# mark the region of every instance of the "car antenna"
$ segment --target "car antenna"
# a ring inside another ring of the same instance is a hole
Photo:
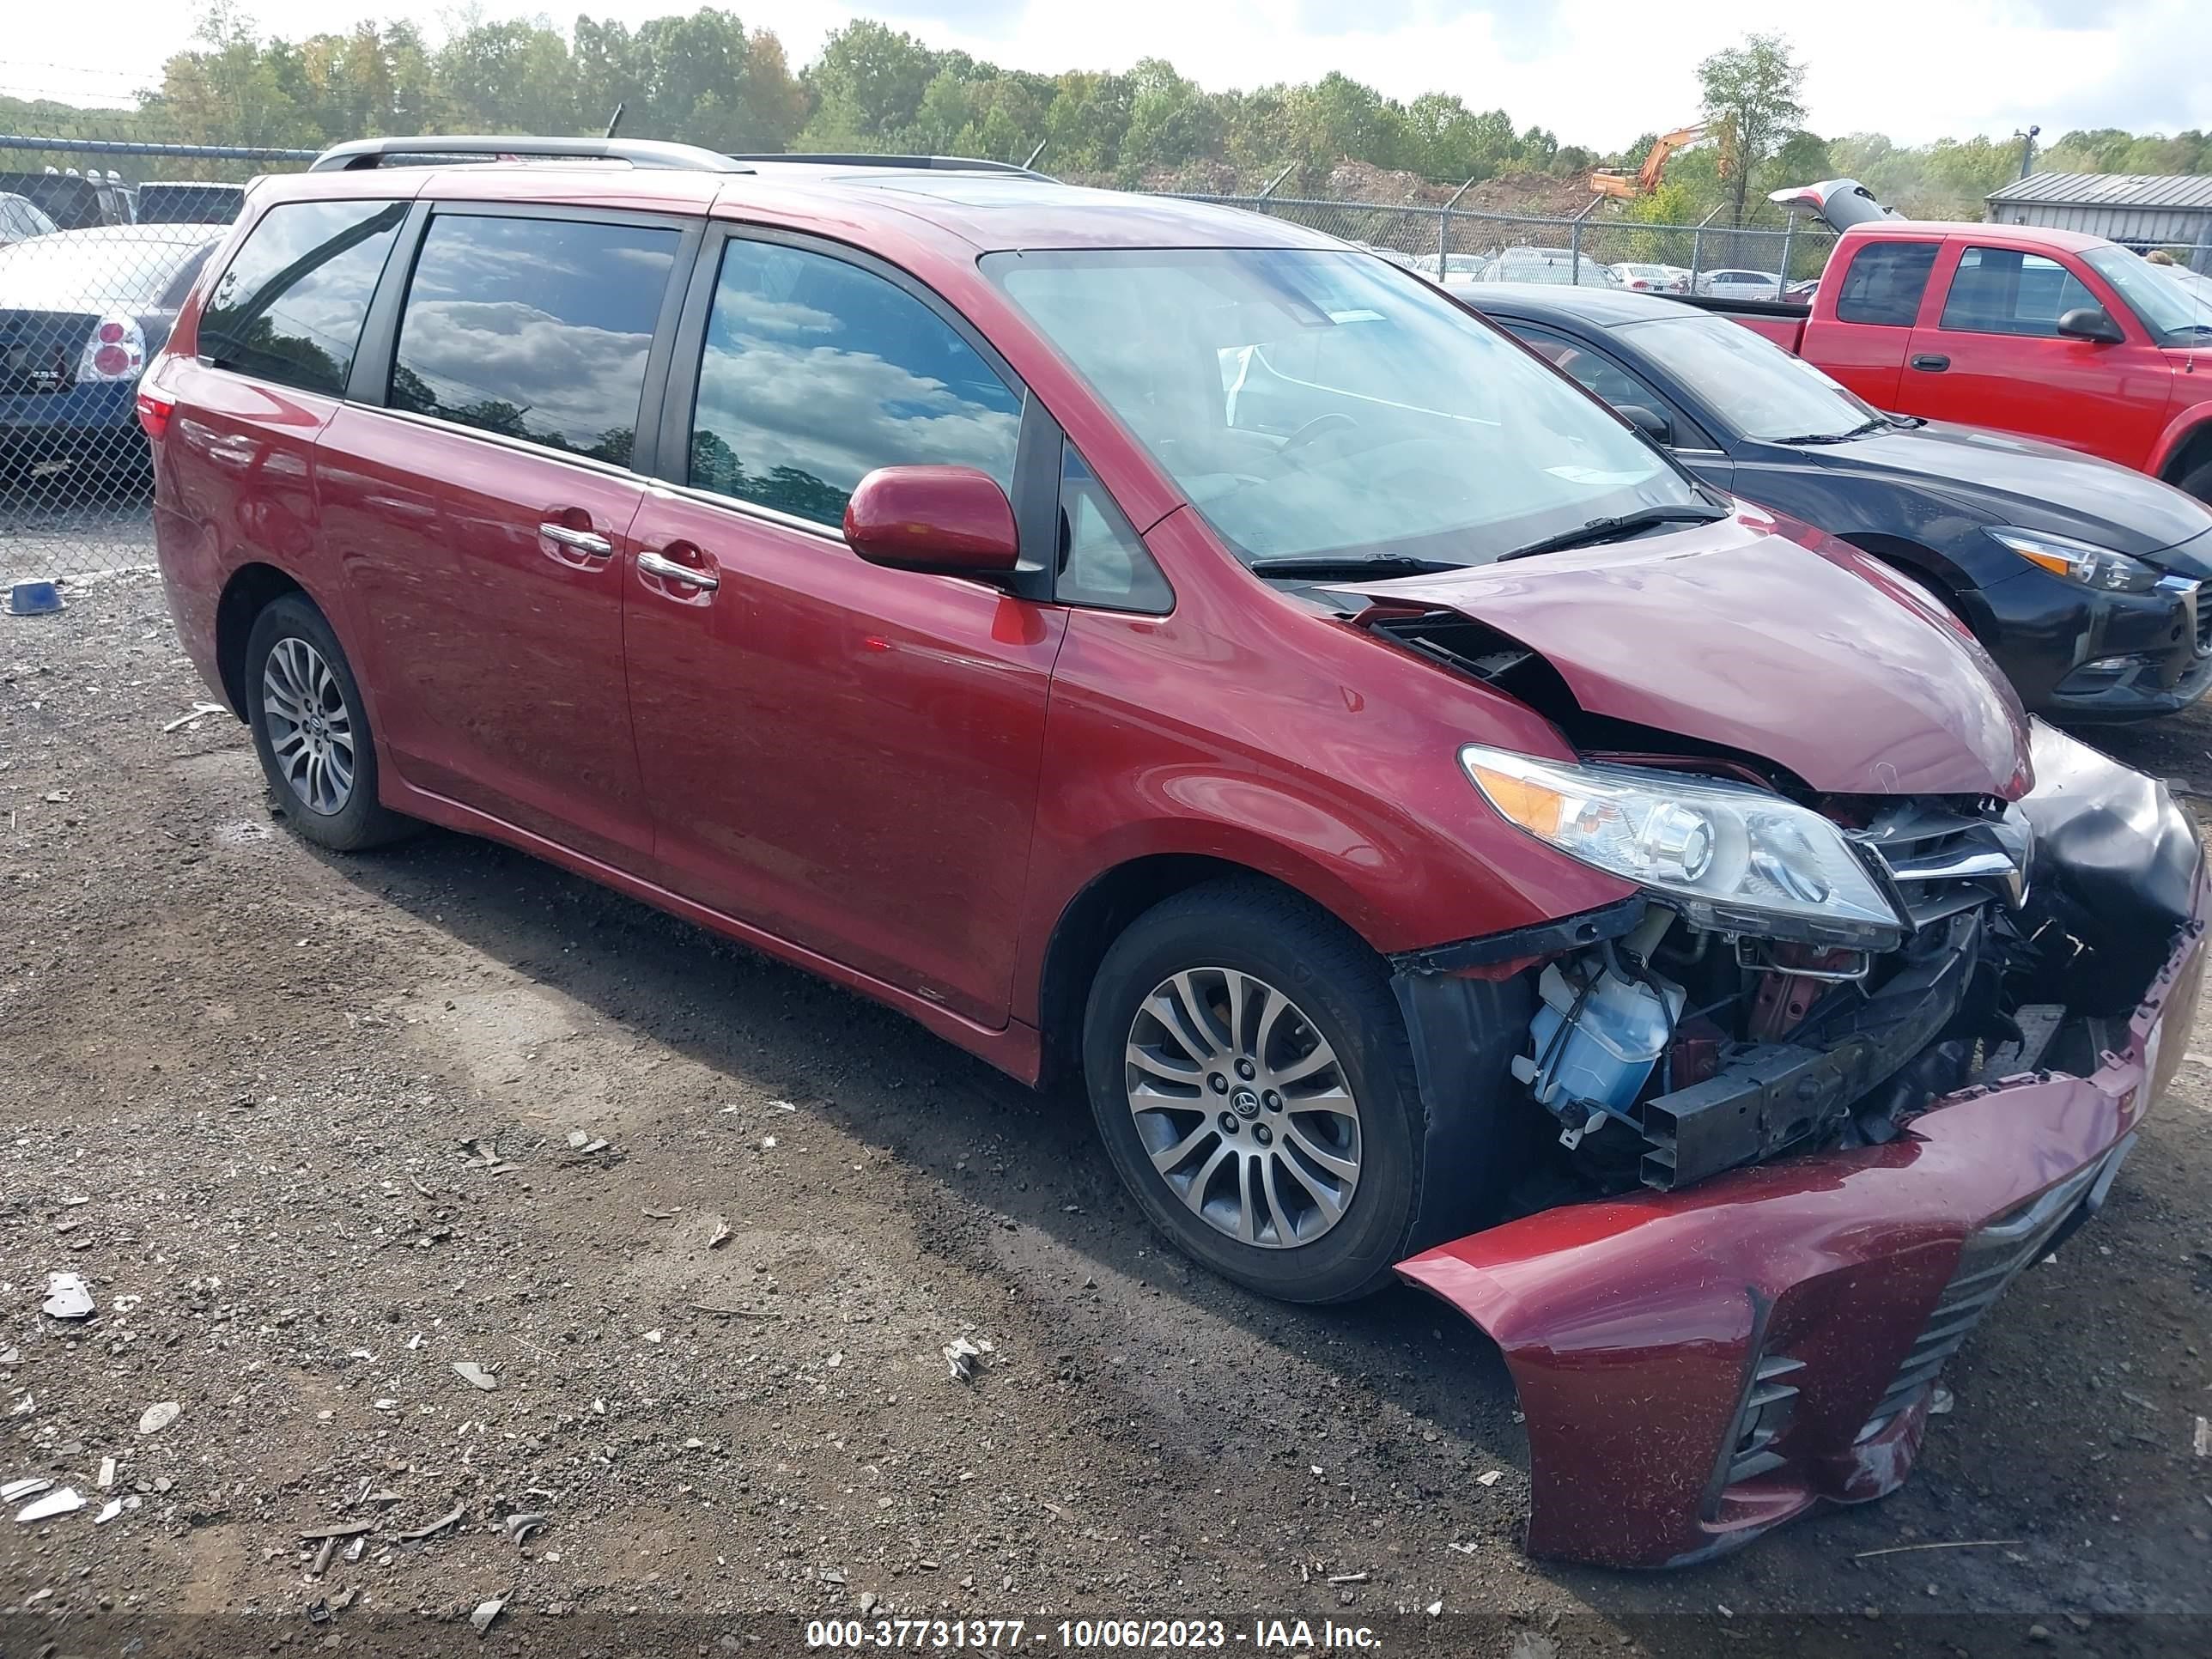
[[[617,102],[603,137],[610,140],[616,136],[617,130],[626,109],[626,100]]]
[[[1048,141],[1048,137],[1041,139],[1030,153],[1021,165],[1025,169],[1033,168],[1036,162],[1045,149]]]

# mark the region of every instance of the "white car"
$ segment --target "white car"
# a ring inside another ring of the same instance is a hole
[[[1717,297],[1775,301],[1781,296],[1784,284],[1780,273],[1746,269],[1720,269],[1700,273],[1696,281],[1696,293]]]
[[[1607,267],[1618,285],[1635,290],[1662,294],[1688,294],[1691,290],[1692,274],[1687,269],[1662,264],[1643,262],[1618,262]]]
[[[1511,282],[1610,288],[1619,285],[1608,269],[1589,258],[1563,248],[1517,246],[1508,247],[1476,272],[1473,280],[1482,283]]]

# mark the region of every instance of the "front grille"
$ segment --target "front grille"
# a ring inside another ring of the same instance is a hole
[[[74,384],[76,365],[99,319],[92,315],[17,309],[0,310],[0,395],[34,394],[67,390]]]
[[[1966,1241],[1958,1268],[1935,1305],[1928,1321],[1857,1438],[1863,1442],[1881,1431],[1942,1369],[2013,1279],[2038,1259],[2103,1173],[2123,1153],[2123,1146],[2069,1176],[2057,1185],[1980,1230]]]
[[[2026,827],[2006,818],[2002,803],[1911,797],[1889,805],[1856,836],[1888,872],[1917,929],[1984,902],[1993,896],[2021,896],[2027,860]]]
[[[1738,1431],[1723,1478],[1723,1486],[1730,1486],[1781,1466],[1785,1459],[1771,1449],[1790,1424],[1800,1389],[1783,1378],[1803,1369],[1803,1361],[1771,1354],[1759,1358],[1740,1414]]]

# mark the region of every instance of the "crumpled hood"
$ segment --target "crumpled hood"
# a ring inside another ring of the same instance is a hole
[[[1782,533],[1782,522],[1747,507],[1732,520],[1498,565],[1364,584],[1352,590],[1388,609],[1447,608],[1485,623],[1540,654],[1559,672],[1583,710],[1742,750],[1784,767],[1820,792],[1859,793],[1979,793],[2015,799],[2031,786],[2027,724],[2015,695],[1983,650],[1898,575],[1829,537],[1797,526],[1818,552]]]

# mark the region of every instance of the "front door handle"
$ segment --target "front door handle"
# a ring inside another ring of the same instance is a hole
[[[1924,372],[1939,373],[1947,370],[1950,365],[1950,359],[1948,356],[1940,354],[1919,354],[1910,357],[1910,368]]]
[[[596,532],[575,529],[556,521],[545,521],[538,526],[539,533],[548,540],[563,548],[596,557],[611,556],[614,550],[611,541]]]
[[[719,587],[719,576],[711,569],[697,568],[680,563],[658,552],[647,550],[639,553],[636,562],[640,569],[663,580],[684,584],[700,590],[711,591]]]

